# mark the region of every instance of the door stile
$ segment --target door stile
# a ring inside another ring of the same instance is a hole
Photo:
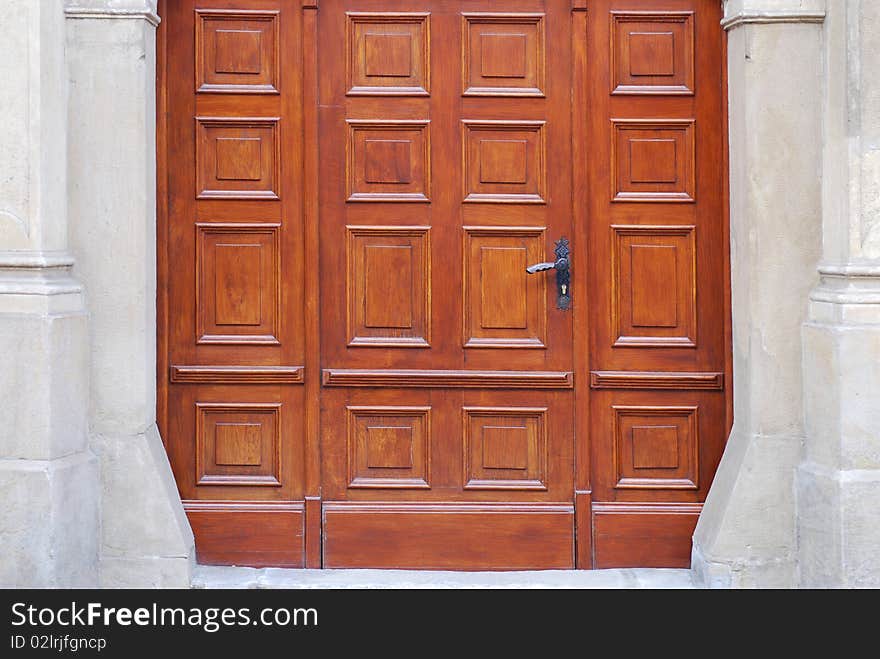
[[[574,467],[575,536],[576,564],[577,569],[591,569],[593,560],[590,467],[590,388],[589,313],[591,288],[588,281],[589,245],[589,222],[588,207],[589,183],[588,160],[589,148],[586,117],[589,110],[589,88],[585,83],[588,73],[587,8],[585,0],[572,0],[571,22],[572,56],[571,76],[572,94],[571,112],[572,140],[572,235],[571,240],[574,257],[573,278],[573,359],[575,384],[573,396],[575,462]]]
[[[319,236],[320,216],[318,198],[319,152],[318,103],[318,0],[302,0],[302,104],[304,136],[303,143],[303,211],[305,257],[303,270],[305,334],[305,420],[304,424],[305,504],[305,568],[318,568],[322,567],[322,520],[320,430],[321,360],[320,345],[320,311],[321,307],[319,257]]]

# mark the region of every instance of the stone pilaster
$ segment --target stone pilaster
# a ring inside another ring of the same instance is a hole
[[[101,586],[113,587],[188,586],[194,553],[193,539],[156,424],[156,102],[156,0],[67,0],[67,42],[71,84],[69,121],[70,153],[69,157],[71,244],[77,259],[76,273],[88,289],[91,324],[89,433],[92,449],[99,455],[101,468],[102,531],[100,541]]]
[[[802,348],[798,339],[808,308],[808,296],[817,279],[815,267],[821,253],[821,161],[822,45],[824,0],[728,0],[723,24],[728,31],[732,285],[735,425],[694,535],[693,567],[697,582],[710,587],[788,587],[797,584],[796,510],[794,477],[804,438],[804,414]]]
[[[830,7],[825,36],[825,77],[823,179],[823,258],[818,268],[821,280],[810,296],[809,317],[803,328],[804,393],[806,405],[806,442],[797,475],[797,499],[799,582],[802,587],[880,587],[880,428],[880,78],[880,6],[872,0],[843,0]]]
[[[7,0],[3,6],[3,38],[0,42],[0,80],[4,80],[0,103],[3,127],[0,131],[0,372],[0,557],[0,586],[61,587],[95,586],[98,581],[99,506],[97,461],[89,448],[87,429],[88,389],[88,327],[82,285],[70,275],[74,261],[67,249],[67,73],[65,57],[63,0]]]

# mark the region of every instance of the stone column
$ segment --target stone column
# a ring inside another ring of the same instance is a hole
[[[70,156],[69,162],[71,243],[77,259],[76,274],[87,286],[91,322],[89,431],[92,449],[100,456],[102,519],[100,546],[100,573],[102,586],[189,586],[194,550],[193,539],[156,424],[156,104],[156,0],[67,0],[67,43],[71,85],[69,122]]]
[[[712,587],[790,587],[797,583],[796,509],[794,477],[804,439],[804,413],[801,326],[807,317],[809,292],[817,282],[816,267],[821,252],[822,66],[824,0],[727,0],[724,25],[728,32],[731,242],[734,375],[734,428],[695,532],[692,564],[697,582]]]
[[[65,60],[63,0],[8,0],[3,3],[3,38],[0,42],[0,120],[0,294],[0,502],[0,587],[85,587],[97,585],[99,517],[97,460],[89,448],[87,429],[88,387],[88,329],[82,286],[70,275],[74,260],[67,248],[67,73]]]
[[[825,75],[828,83],[824,106],[823,255],[819,270],[822,279],[810,296],[809,319],[803,328],[804,392],[806,407],[806,439],[803,459],[797,471],[797,519],[800,586],[809,587],[880,587],[880,360],[880,76],[880,4],[874,0],[842,0],[830,4],[825,38]]]

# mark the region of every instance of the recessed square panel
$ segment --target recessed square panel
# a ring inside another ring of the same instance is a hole
[[[347,411],[347,429],[349,488],[386,489],[430,489],[430,407],[348,406]]]
[[[480,183],[489,184],[493,183],[526,184],[528,179],[528,169],[527,160],[528,142],[524,140],[495,140],[485,139],[480,141],[480,151],[479,160],[480,168],[479,177]]]
[[[479,121],[463,120],[463,153],[464,199],[465,203],[545,203],[546,171],[546,159],[543,121]]]
[[[280,308],[280,277],[279,224],[250,224],[198,223],[196,247],[196,292],[197,344],[278,344]]]
[[[675,36],[673,32],[630,32],[628,36],[629,56],[629,74],[633,77],[675,76]]]
[[[464,437],[464,489],[469,490],[546,490],[546,460],[547,442],[545,424],[546,408],[500,408],[466,407],[463,411]]]
[[[680,441],[678,427],[673,425],[665,426],[635,426],[631,427],[632,437],[632,465],[634,469],[676,469],[680,466],[679,445]]]
[[[508,13],[501,14],[483,13],[464,13],[463,18],[462,71],[464,96],[544,96],[545,58],[544,33],[544,14]]]
[[[695,120],[643,120],[613,119],[611,167],[613,202],[677,202],[694,203],[696,195],[695,149]]]
[[[677,160],[676,143],[675,139],[631,139],[629,143],[630,149],[629,159],[630,163],[630,182],[637,184],[673,184],[677,182],[678,175],[676,169]]]
[[[351,202],[430,202],[430,138],[428,121],[391,121],[347,120],[349,135],[346,166],[347,198]]]
[[[241,93],[274,94],[279,93],[279,32],[278,11],[220,10],[196,9],[195,69],[197,93]]]
[[[258,137],[218,137],[215,141],[216,167],[215,176],[216,180],[241,181],[259,181],[262,177],[262,158],[261,153],[262,139]]]
[[[200,403],[196,404],[196,447],[197,485],[271,486],[276,487],[281,486],[280,461],[281,431],[280,420],[281,403]]]
[[[408,140],[369,139],[364,142],[364,181],[369,184],[408,184],[412,182],[412,142]]]
[[[386,226],[348,226],[347,231],[347,314],[349,347],[388,347],[421,348],[430,347],[430,227]]]
[[[614,347],[674,347],[693,348],[697,346],[697,334],[695,226],[678,226],[614,225],[612,229],[612,274],[613,278],[612,319],[616,338]]]
[[[471,227],[464,227],[465,234],[462,259],[465,269],[463,287],[464,347],[469,348],[543,348],[545,344],[547,307],[546,302],[546,277],[528,277],[525,269],[529,264],[541,261],[544,254],[544,227]]]
[[[649,95],[694,95],[694,33],[693,12],[611,12],[612,94]]]
[[[483,32],[479,35],[480,47],[480,73],[482,78],[525,78],[528,73],[527,48],[528,35],[522,32],[502,33]]]
[[[413,36],[409,33],[373,31],[363,34],[364,52],[364,73],[367,78],[408,78],[412,75],[413,65]]]
[[[651,489],[698,490],[699,458],[698,411],[697,406],[643,406],[614,406],[613,451],[616,489]]]
[[[348,12],[347,53],[348,96],[428,96],[430,88],[430,13],[394,13]]]
[[[278,126],[278,118],[218,118],[198,117],[196,121],[197,129],[196,154],[196,198],[201,199],[279,199],[278,188],[280,181],[280,164]]]

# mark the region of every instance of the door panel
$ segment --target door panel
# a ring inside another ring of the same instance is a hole
[[[724,39],[719,2],[694,0],[325,0],[319,3],[278,0],[160,0],[158,117],[159,139],[159,424],[203,564],[450,569],[509,569],[688,565],[691,535],[720,459],[730,422],[729,276],[725,186]],[[570,309],[563,311],[554,270],[527,275],[526,267],[551,260],[562,237],[571,241]]]
[[[303,566],[305,449],[303,392],[305,353],[303,313],[302,121],[299,59],[288,55],[298,49],[301,37],[300,14],[279,0],[249,1],[163,2],[159,101],[160,157],[165,159],[167,203],[160,208],[160,374],[160,421],[173,471],[196,538],[199,562]]]
[[[526,266],[549,259],[556,239],[570,236],[570,52],[567,46],[547,51],[547,38],[567,44],[569,3],[525,1],[493,11],[493,3],[437,2],[328,0],[319,11],[319,41],[346,44],[346,59],[320,59],[321,237],[322,295],[346,304],[322,304],[322,362],[326,387],[322,396],[322,459],[325,508],[324,555],[326,565],[489,568],[573,566],[573,476],[572,315],[556,309],[552,274],[526,275]],[[557,379],[556,389],[528,389],[549,374]],[[523,390],[507,388],[504,378],[521,378]],[[544,538],[541,543],[520,541],[534,533]],[[476,528],[483,539],[474,546]]]
[[[684,0],[591,0],[586,18],[586,43],[609,45],[611,65],[592,48],[586,70],[588,108],[580,139],[592,136],[586,200],[589,277],[591,291],[589,357],[591,386],[589,430],[595,566],[690,566],[690,538],[727,438],[725,351],[726,220],[724,190],[724,119],[723,36],[719,3]]]

